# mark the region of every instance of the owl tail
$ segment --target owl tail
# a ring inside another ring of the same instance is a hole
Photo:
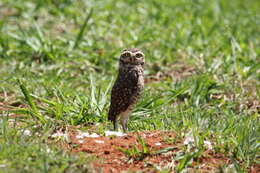
[[[108,115],[108,120],[111,121],[113,120],[111,114]]]
[[[108,120],[114,122],[116,118],[116,116],[109,112],[108,116]]]
[[[108,115],[108,120],[114,122],[116,121],[116,117],[111,115]]]

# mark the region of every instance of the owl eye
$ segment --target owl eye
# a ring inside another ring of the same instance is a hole
[[[143,54],[139,53],[138,53],[134,56],[137,58],[139,58],[143,57]]]
[[[130,57],[131,55],[131,53],[127,52],[124,53],[120,56],[123,58]]]

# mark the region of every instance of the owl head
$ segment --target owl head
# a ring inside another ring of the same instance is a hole
[[[136,48],[128,48],[123,50],[120,56],[120,65],[141,65],[143,66],[145,61],[145,57],[144,53],[140,50]]]

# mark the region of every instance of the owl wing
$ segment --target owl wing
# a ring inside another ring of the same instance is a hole
[[[111,96],[111,102],[109,111],[108,116],[108,120],[113,121],[115,121],[117,116],[121,113],[127,110],[132,103],[133,105],[133,93],[135,93],[137,89],[138,77],[139,77],[137,72],[135,71],[131,71],[126,75],[122,77],[119,76],[116,81],[115,84],[112,89]]]

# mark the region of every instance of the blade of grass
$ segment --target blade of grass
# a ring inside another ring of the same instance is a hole
[[[197,158],[200,156],[203,151],[204,150],[198,150],[200,151],[195,151],[191,153],[187,153],[184,157],[185,158],[181,159],[179,163],[176,167],[176,172],[182,172],[182,171],[189,163],[192,159]]]
[[[139,135],[137,137],[137,141],[141,144],[142,148],[143,152],[142,150],[143,154],[149,154],[149,152],[150,152],[148,147],[143,138]]]
[[[20,81],[18,80],[19,85],[22,92],[24,96],[26,101],[27,101],[29,105],[32,110],[32,115],[35,116],[43,125],[46,121],[45,118],[40,114],[33,100],[24,84]]]
[[[87,26],[87,24],[89,20],[93,13],[93,8],[91,8],[90,12],[87,14],[84,22],[76,38],[75,43],[73,47],[73,49],[75,49],[79,46],[78,45],[82,39],[82,37]]]

